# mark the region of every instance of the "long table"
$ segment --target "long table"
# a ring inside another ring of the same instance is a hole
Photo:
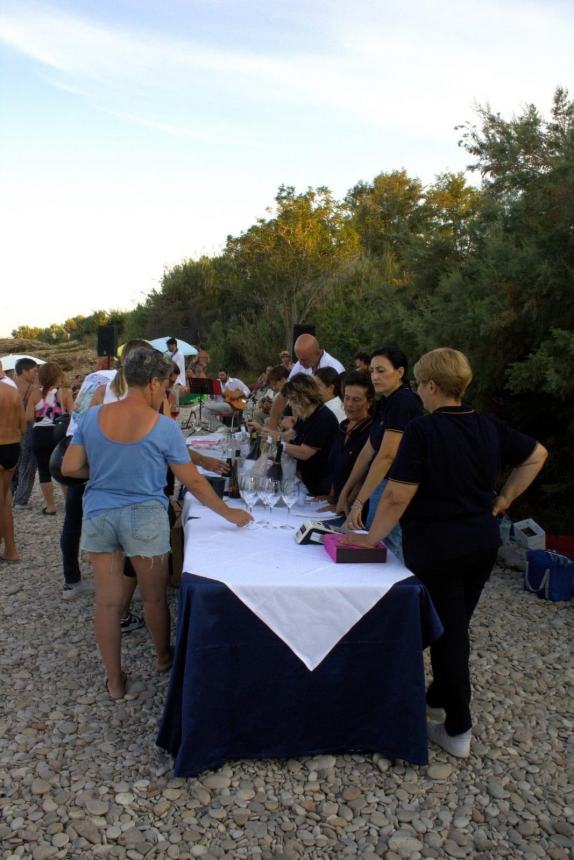
[[[386,565],[335,565],[320,546],[297,546],[289,529],[252,527],[239,531],[187,497],[184,509],[186,553],[180,592],[174,662],[157,743],[173,755],[175,775],[189,777],[233,759],[294,756],[350,750],[372,751],[418,764],[427,764],[426,716],[422,650],[442,633],[441,624],[423,585],[392,556]],[[274,511],[276,527],[281,522],[284,512]]]

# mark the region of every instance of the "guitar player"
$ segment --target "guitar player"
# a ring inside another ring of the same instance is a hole
[[[242,410],[245,406],[247,399],[251,393],[247,385],[239,379],[234,377],[230,377],[227,369],[220,369],[218,373],[218,379],[221,386],[222,394],[216,396],[204,404],[204,408],[208,415],[230,416],[237,410]]]

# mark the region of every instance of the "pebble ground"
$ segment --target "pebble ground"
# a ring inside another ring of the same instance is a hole
[[[473,623],[474,739],[471,758],[462,762],[431,746],[428,768],[361,754],[329,755],[280,761],[232,761],[220,770],[189,780],[172,778],[171,759],[154,745],[167,682],[154,674],[152,647],[144,629],[124,637],[125,662],[131,681],[128,699],[114,705],[107,696],[92,630],[92,595],[64,603],[58,539],[63,517],[60,498],[58,517],[42,517],[37,490],[28,509],[15,512],[22,563],[0,566],[0,855],[3,860],[61,858],[262,858],[382,857],[387,858],[510,858],[568,860],[574,856],[574,728],[573,604],[549,604],[523,591],[519,572],[497,568],[483,596]],[[175,617],[176,594],[170,596]]]

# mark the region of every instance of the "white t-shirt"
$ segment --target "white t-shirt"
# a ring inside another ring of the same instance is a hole
[[[312,375],[316,369],[327,367],[333,367],[338,373],[342,373],[345,369],[341,363],[335,358],[323,350],[319,363],[315,368],[304,368],[298,360],[294,365],[289,374],[289,380],[296,374],[301,373],[308,375]]]
[[[6,376],[1,376],[0,378],[0,382],[4,383],[17,389],[17,385],[16,384],[10,377]]]
[[[233,390],[240,390],[245,397],[250,397],[251,392],[247,385],[237,378],[229,377],[225,383],[222,383],[222,391]]]
[[[94,394],[101,385],[107,385],[116,375],[117,370],[99,370],[87,375],[84,379],[77,395],[66,435],[72,437],[78,422],[79,416],[87,410]]]
[[[337,396],[324,403],[333,413],[337,419],[340,424],[347,417],[344,410],[343,404],[340,397]]]
[[[183,355],[177,349],[173,354],[169,351],[164,353],[165,357],[173,361],[178,367],[180,372],[175,381],[174,385],[186,386],[185,367],[185,360]]]

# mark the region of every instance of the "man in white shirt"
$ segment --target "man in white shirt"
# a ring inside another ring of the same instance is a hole
[[[293,366],[289,375],[289,379],[299,373],[311,375],[320,367],[333,367],[338,373],[342,373],[345,369],[339,361],[321,348],[317,339],[309,334],[302,334],[295,340],[294,351],[298,360]],[[286,400],[281,393],[274,400],[269,420],[270,429],[277,429],[281,416],[286,408]]]
[[[251,392],[248,386],[238,378],[230,377],[227,369],[220,369],[218,373],[218,378],[221,385],[222,395],[216,397],[204,404],[204,408],[208,414],[214,415],[229,416],[238,410],[243,409],[245,400],[250,396]],[[230,402],[226,402],[225,398],[226,392]],[[232,392],[237,394],[234,398],[230,396]]]
[[[185,364],[185,358],[178,349],[177,339],[173,338],[169,338],[166,342],[167,349],[165,356],[173,361],[179,367],[179,374],[175,381],[174,386],[179,386],[183,389],[186,385]]]
[[[339,361],[321,348],[317,339],[313,336],[309,334],[303,334],[298,337],[294,346],[294,351],[298,360],[293,366],[290,372],[289,379],[298,373],[313,374],[317,369],[325,367],[333,367],[338,373],[342,373],[345,369]]]

